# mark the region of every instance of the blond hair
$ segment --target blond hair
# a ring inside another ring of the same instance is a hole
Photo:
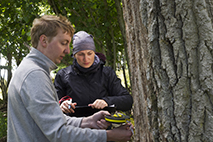
[[[59,15],[60,16],[49,15],[45,15],[40,18],[38,18],[34,19],[32,28],[31,29],[31,42],[33,47],[36,48],[37,48],[39,39],[42,34],[46,35],[50,41],[48,42],[50,42],[52,38],[56,36],[58,34],[58,30],[63,30],[64,34],[66,32],[72,37],[75,31],[71,23],[66,17]]]

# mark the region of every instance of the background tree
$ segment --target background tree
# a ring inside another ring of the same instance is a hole
[[[0,68],[6,68],[8,72],[8,77],[5,84],[5,79],[1,78],[1,85],[0,85],[5,100],[7,100],[7,87],[12,76],[12,60],[15,60],[17,66],[19,64],[25,55],[29,52],[29,47],[31,46],[30,39],[30,29],[34,18],[39,17],[45,14],[53,14],[66,16],[72,23],[77,31],[84,30],[93,35],[95,40],[97,51],[105,54],[107,58],[107,65],[111,66],[116,70],[120,70],[122,66],[122,68],[126,68],[127,64],[125,54],[126,48],[126,44],[122,42],[125,40],[124,31],[124,22],[120,15],[122,15],[121,4],[120,0],[116,0],[116,6],[114,0],[103,0],[105,1],[92,0],[82,1],[84,0],[74,1],[60,0],[62,1],[52,0],[41,1],[37,0],[3,0],[0,4],[0,52],[7,61],[6,66]],[[66,56],[56,71],[69,65],[72,63],[72,59],[70,56]]]
[[[185,0],[178,1],[168,0],[136,0],[132,1],[128,0],[123,0],[124,17],[126,25],[128,52],[130,64],[132,87],[132,92],[134,100],[134,117],[136,129],[135,141],[142,142],[149,141],[188,142],[198,142],[202,141],[209,142],[213,142],[213,58],[213,19],[212,15],[213,11],[213,0],[195,0],[191,1]]]
[[[48,0],[48,3],[56,14],[60,14],[68,17],[75,26],[76,31],[84,30],[93,35],[95,42],[97,51],[105,54],[107,58],[107,65],[108,65],[114,68],[114,70],[117,70],[117,63],[123,65],[123,61],[120,60],[125,52],[126,46],[125,40],[124,23],[122,16],[122,9],[120,0],[112,1],[114,0],[106,0],[102,1],[96,0],[87,0],[71,1],[63,0],[59,1],[55,0]],[[72,63],[72,58],[63,61],[63,63]],[[117,54],[120,52],[122,54]]]
[[[3,68],[7,70],[7,74],[8,74],[6,79],[0,76],[0,87],[2,91],[4,101],[5,100],[7,100],[7,88],[9,83],[12,76],[12,59],[14,59],[17,65],[19,65],[22,59],[29,51],[29,49],[23,44],[30,40],[29,36],[30,32],[30,28],[32,21],[36,16],[39,12],[39,10],[38,6],[32,6],[30,2],[14,1],[10,0],[12,1],[1,1],[0,8],[0,41],[1,39],[0,46],[0,52],[6,60],[7,62],[6,66],[0,68],[2,69]]]

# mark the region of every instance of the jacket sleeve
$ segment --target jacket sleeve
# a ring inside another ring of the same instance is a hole
[[[47,74],[41,71],[34,71],[29,74],[23,83],[22,88],[20,93],[22,98],[23,104],[29,113],[32,120],[32,126],[37,125],[41,131],[51,142],[64,141],[68,141],[72,142],[77,141],[88,141],[95,142],[106,141],[106,130],[98,130],[86,128],[86,129],[79,128],[82,118],[69,117],[64,115],[60,108],[58,103],[58,99],[53,85],[51,80]]]
[[[127,90],[127,89],[122,86],[121,81],[117,76],[114,70],[110,67],[105,67],[105,74],[107,77],[107,86],[108,96],[103,98],[108,104],[108,105],[112,105],[114,104],[118,110],[125,111],[127,111],[131,109],[132,108],[133,100],[132,96],[131,96]]]
[[[63,70],[59,70],[57,74],[56,75],[54,82],[54,85],[58,96],[59,100],[65,96],[66,96],[66,90],[65,85],[66,87],[64,80],[63,82],[64,75]]]

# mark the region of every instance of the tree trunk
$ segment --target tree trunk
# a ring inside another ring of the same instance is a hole
[[[123,65],[121,65],[124,79],[125,87],[129,92],[128,87],[126,75],[125,68],[125,64]]]
[[[128,72],[127,72],[130,76],[129,65],[129,58],[127,58],[128,54],[127,53],[127,45],[126,36],[125,25],[123,17],[122,7],[121,4],[121,0],[115,0],[115,4],[117,12],[118,18],[117,17],[119,25],[121,32],[123,40],[124,50],[124,54],[127,64],[127,66]],[[126,81],[125,83],[127,83]],[[131,85],[131,82],[130,83]]]
[[[113,48],[112,46],[113,52],[113,66],[112,66],[115,71],[116,69],[116,62],[117,58],[116,53],[116,47],[114,37],[112,26],[110,26],[110,34],[111,38],[112,42],[111,40],[112,44]]]
[[[209,142],[213,142],[213,51],[213,0],[193,0],[189,1],[185,0],[178,1],[168,0],[122,0],[123,4],[123,12],[126,25],[126,30],[128,50],[128,55],[130,66],[132,93],[134,100],[135,141],[140,142],[160,141],[177,142],[198,142],[202,141]]]

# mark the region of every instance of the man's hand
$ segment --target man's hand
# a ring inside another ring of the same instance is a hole
[[[104,101],[106,100],[100,99],[96,99],[98,100],[94,100],[96,101],[92,103],[94,104],[90,104],[87,106],[91,106],[93,108],[99,109],[103,109],[105,107],[109,105]]]
[[[61,103],[60,107],[63,112],[66,113],[74,113],[75,111],[74,112],[75,106],[78,104],[76,103],[70,103],[69,100],[65,100],[65,101]],[[69,108],[69,105],[71,105],[71,108]]]
[[[130,127],[132,127],[132,124],[131,123],[127,123],[129,124],[122,125],[118,127],[111,130],[107,130],[107,141],[114,141],[125,142],[130,140],[131,138],[133,133],[131,132]]]
[[[86,128],[101,129],[107,129],[111,124],[105,121],[105,115],[109,115],[111,114],[107,111],[100,111],[96,113],[91,116],[83,118],[82,121],[81,126],[82,128]]]

